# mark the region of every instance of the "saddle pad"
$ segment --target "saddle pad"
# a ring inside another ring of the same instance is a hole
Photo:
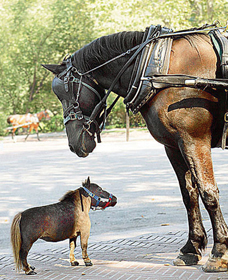
[[[170,54],[173,40],[172,37],[170,37],[159,39],[151,44],[147,59],[143,70],[138,89],[134,97],[128,105],[131,110],[135,115],[139,110],[153,95],[157,93],[157,89],[163,88],[163,84],[152,84],[150,80],[151,77],[157,74],[167,74],[168,72],[170,58]]]

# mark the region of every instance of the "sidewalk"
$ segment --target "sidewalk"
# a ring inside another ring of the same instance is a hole
[[[68,260],[69,256],[68,242],[61,243],[49,243],[42,241],[36,242],[30,252],[28,259],[30,263],[36,267],[37,276],[26,276],[24,272],[16,273],[14,267],[12,255],[8,254],[0,255],[0,280],[35,279],[68,280],[79,279],[88,280],[86,279],[96,280],[107,279],[120,280],[125,280],[168,279],[186,279],[199,280],[228,279],[228,273],[204,273],[201,269],[201,265],[205,263],[212,246],[211,243],[211,230],[208,231],[209,241],[208,247],[199,265],[188,267],[176,267],[172,265],[172,261],[178,254],[179,250],[184,244],[187,239],[187,232],[181,228],[165,226],[167,227],[156,228],[153,233],[141,235],[131,238],[118,239],[107,241],[100,241],[89,243],[88,253],[93,263],[93,267],[85,267],[81,257],[81,250],[79,245],[75,251],[76,259],[79,261],[80,265],[76,267],[71,267]]]

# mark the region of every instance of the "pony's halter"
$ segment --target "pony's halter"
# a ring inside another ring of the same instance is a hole
[[[70,94],[70,100],[63,100],[62,102],[63,108],[64,126],[70,121],[83,121],[83,131],[87,132],[92,138],[93,134],[90,130],[91,124],[94,123],[95,125],[95,133],[97,133],[97,139],[100,143],[100,130],[98,122],[95,119],[91,120],[89,116],[84,115],[81,109],[80,110],[79,98],[81,91],[82,86],[86,87],[97,96],[100,103],[101,99],[101,94],[94,88],[87,83],[82,81],[83,77],[78,71],[72,64],[71,57],[70,57],[65,60],[66,62],[66,69],[54,78],[53,83],[53,87],[55,86],[60,87],[65,90],[65,92]],[[93,85],[96,82],[87,75],[86,78],[90,80]],[[74,88],[74,84],[78,85],[76,94],[75,95]],[[74,75],[76,73],[81,77],[77,79]],[[57,80],[54,82],[55,78]]]
[[[111,194],[109,194],[109,198],[103,198],[98,196],[89,190],[85,187],[84,186],[82,187],[85,191],[91,198],[95,199],[96,203],[95,206],[91,206],[92,209],[95,210],[103,210],[110,205],[110,204],[112,200],[113,195]],[[101,202],[105,202],[107,203],[103,206],[102,207],[99,205]]]

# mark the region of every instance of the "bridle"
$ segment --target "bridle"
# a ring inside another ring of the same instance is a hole
[[[98,86],[95,80],[88,75],[81,75],[73,65],[71,57],[69,57],[64,60],[66,64],[66,69],[55,77],[53,81],[52,87],[60,87],[60,91],[65,89],[65,92],[70,94],[70,100],[62,100],[63,112],[64,121],[64,125],[71,121],[78,121],[83,122],[83,132],[87,132],[92,138],[93,134],[90,130],[92,122],[95,124],[95,132],[97,135],[98,142],[100,142],[100,130],[99,123],[95,119],[91,121],[90,116],[84,115],[80,107],[79,100],[81,89],[84,85],[86,87],[97,96],[100,102],[102,98],[102,94],[94,88]],[[78,85],[76,94],[74,91],[74,84]],[[83,78],[88,80],[93,86],[89,85],[86,81],[83,81]],[[75,78],[75,74],[79,74],[79,78]],[[101,88],[102,92],[105,90]]]
[[[90,207],[94,210],[102,209],[103,210],[110,205],[110,204],[112,200],[113,195],[111,194],[109,194],[109,198],[103,198],[98,196],[85,187],[84,186],[82,187],[87,194],[93,199],[95,199],[96,203],[95,206],[92,206]],[[99,205],[102,202],[106,202],[106,204],[102,207]]]

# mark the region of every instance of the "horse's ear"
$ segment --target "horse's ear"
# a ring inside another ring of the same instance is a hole
[[[63,71],[62,69],[62,65],[54,64],[41,64],[44,68],[50,71],[55,74],[59,74]]]
[[[90,177],[88,176],[86,183],[89,187],[90,184]]]
[[[88,177],[86,181],[85,179],[85,182],[81,185],[85,186],[88,186],[89,188],[90,184],[90,177]]]

